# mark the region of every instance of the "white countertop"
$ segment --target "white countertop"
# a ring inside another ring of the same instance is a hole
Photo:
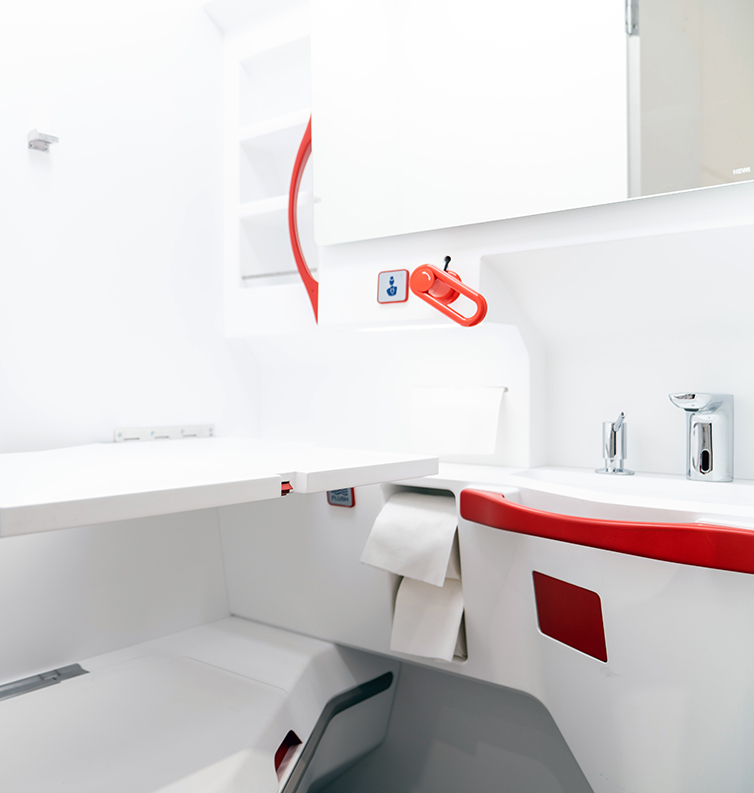
[[[46,451],[0,454],[0,537],[9,536],[277,498],[281,495],[281,482],[289,481],[296,493],[311,493],[435,474],[439,468],[436,457],[368,451],[332,449],[243,438],[214,438],[95,444]]]
[[[618,520],[684,522],[700,522],[754,528],[754,481],[741,479],[728,483],[689,481],[682,475],[638,473],[632,476],[600,475],[589,469],[546,467],[527,469],[447,463],[441,463],[439,472],[425,486],[446,488],[457,494],[466,487],[495,490],[514,489],[521,494],[517,499],[526,505],[552,512]],[[422,482],[404,482],[408,484],[421,486]]]

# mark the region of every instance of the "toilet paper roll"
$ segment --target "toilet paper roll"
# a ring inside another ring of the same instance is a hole
[[[446,571],[446,578],[461,580],[460,554],[459,549],[458,534],[456,530],[449,560]]]
[[[461,581],[454,579],[447,579],[441,588],[407,578],[403,578],[397,594],[390,647],[394,651],[424,657],[448,661],[452,660],[457,644],[464,607]]]
[[[360,562],[400,575],[442,588],[448,571],[454,577],[460,577],[460,567],[452,557],[457,525],[455,498],[447,496],[436,496],[411,492],[400,492],[391,497],[377,516],[361,557]]]

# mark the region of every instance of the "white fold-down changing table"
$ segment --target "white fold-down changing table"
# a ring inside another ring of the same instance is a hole
[[[169,441],[94,444],[46,451],[0,455],[0,537],[9,536],[279,498],[282,483],[290,483],[294,493],[312,493],[430,475],[438,472],[438,459],[419,455],[312,447],[308,445],[240,438],[215,437]]]

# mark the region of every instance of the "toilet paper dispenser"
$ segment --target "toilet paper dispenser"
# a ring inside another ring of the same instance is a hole
[[[466,658],[462,577],[457,532],[457,511],[454,494],[445,492],[434,494],[426,491],[401,489],[391,495],[376,518],[361,557],[361,562],[401,577],[396,595],[390,643],[390,649],[395,652],[445,661],[460,660]]]

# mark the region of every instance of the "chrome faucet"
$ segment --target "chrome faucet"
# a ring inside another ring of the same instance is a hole
[[[602,453],[605,463],[603,469],[595,469],[596,473],[604,474],[633,475],[633,471],[624,468],[624,461],[627,455],[627,447],[625,413],[621,412],[615,422],[603,422],[603,429]]]
[[[685,411],[687,428],[686,447],[687,471],[686,478],[698,481],[729,482],[733,480],[733,396],[721,394],[677,393],[669,395],[671,402]]]

